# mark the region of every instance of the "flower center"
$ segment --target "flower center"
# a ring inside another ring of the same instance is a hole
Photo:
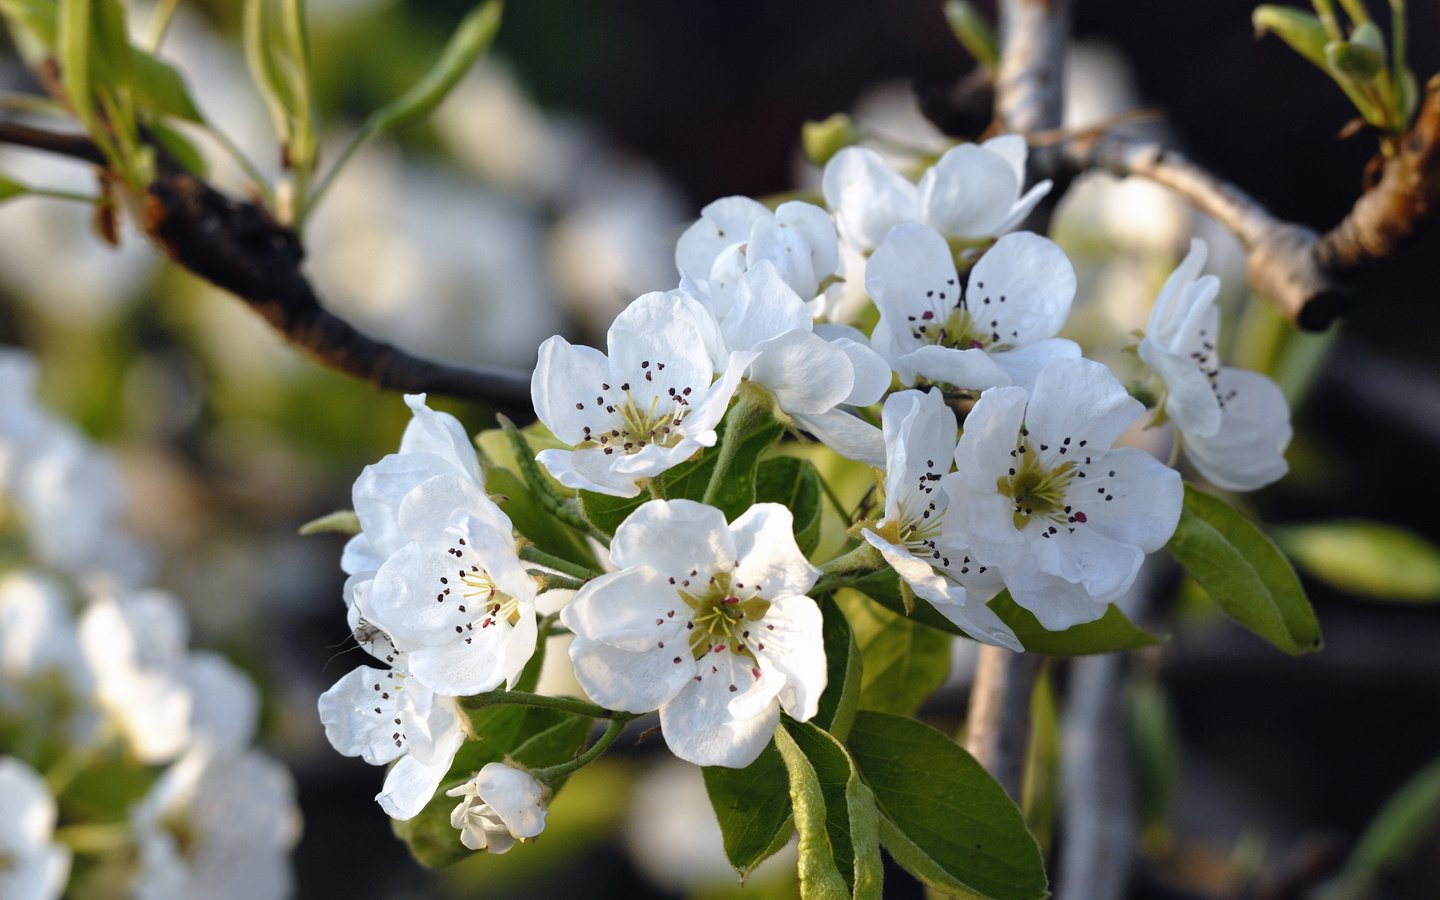
[[[500,590],[486,569],[478,564],[464,562],[469,549],[463,537],[445,551],[459,563],[458,567],[440,576],[436,588],[436,602],[444,604],[454,599],[458,601],[454,609],[462,616],[454,627],[456,635],[463,636],[466,644],[473,642],[470,633],[477,627],[484,629],[503,622],[514,627],[522,613],[519,600]]]
[[[755,659],[750,647],[751,630],[768,611],[771,602],[754,593],[744,598],[745,586],[741,583],[732,583],[731,574],[721,572],[714,575],[702,592],[694,592],[682,589],[676,591],[693,612],[687,626],[689,633],[688,641],[693,657],[698,660],[708,653],[726,650]]]
[[[662,405],[660,395],[653,396],[647,405],[635,398],[630,392],[626,384],[624,399],[604,406],[605,412],[612,414],[608,429],[604,427],[594,430],[589,426],[584,427],[584,437],[575,449],[601,448],[608,455],[618,450],[628,455],[638,453],[649,444],[666,448],[673,447],[684,438],[680,428],[685,416],[690,388],[685,388],[683,394],[671,387],[669,399]]]
[[[1016,530],[1022,530],[1033,518],[1046,519],[1060,523],[1075,521],[1070,515],[1071,509],[1065,502],[1067,490],[1076,473],[1077,465],[1069,461],[1063,462],[1052,468],[1047,468],[1039,459],[1039,455],[1027,440],[1023,440],[1014,454],[1018,464],[1010,468],[1008,474],[997,479],[996,490],[1014,501],[1013,523]]]

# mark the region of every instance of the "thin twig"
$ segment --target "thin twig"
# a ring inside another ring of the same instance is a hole
[[[1069,0],[1002,0],[999,7],[1002,49],[995,87],[996,114],[1006,129],[1024,133],[1047,131],[1060,127],[1063,117],[1062,67],[1069,26]],[[966,747],[1018,803],[1021,793],[1030,726],[1029,707],[1033,686],[1043,660],[1034,654],[1017,654],[1003,648],[987,645],[981,647],[966,723]],[[1044,165],[1046,161],[1032,158],[1032,164]]]

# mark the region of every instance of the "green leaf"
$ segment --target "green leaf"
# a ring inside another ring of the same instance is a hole
[[[791,510],[794,520],[793,529],[799,549],[807,556],[813,552],[819,541],[822,516],[822,492],[819,473],[813,463],[796,457],[778,456],[760,462],[756,475],[755,502],[776,502]]]
[[[1135,625],[1113,604],[1101,619],[1058,632],[1047,631],[1031,613],[1014,602],[1007,592],[1003,592],[987,604],[997,615],[1010,626],[1028,652],[1057,656],[1070,656],[1122,651],[1155,645],[1163,639]],[[866,577],[855,584],[855,588],[895,612],[903,615],[905,610],[898,577],[889,569]],[[911,618],[920,624],[955,635],[965,636],[963,632],[925,601],[915,605]]]
[[[802,146],[807,159],[814,165],[822,167],[840,150],[857,143],[862,135],[850,116],[843,113],[835,113],[823,120],[807,120],[802,126]]]
[[[1030,611],[1016,604],[1007,591],[1003,592],[988,604],[1012,629],[1028,652],[1054,656],[1072,656],[1125,651],[1160,644],[1164,639],[1137,626],[1117,607],[1111,604],[1100,619],[1057,632],[1045,630]]]
[[[93,71],[104,78],[109,88],[117,90],[131,85],[132,61],[124,10],[120,0],[91,0],[94,62]]]
[[[716,449],[706,453],[715,457],[709,472],[709,482],[701,500],[722,510],[729,521],[735,519],[756,502],[759,457],[784,434],[784,426],[766,413],[759,423],[743,415],[743,405],[751,401],[744,395],[727,416],[726,426],[722,429]],[[739,442],[732,450],[729,442],[735,440],[726,433],[732,427],[738,429]]]
[[[0,203],[13,198],[24,195],[30,191],[29,187],[22,183],[12,179],[0,172]]]
[[[1208,594],[1234,620],[1284,652],[1294,655],[1313,651],[1321,647],[1320,627],[1291,565],[1275,545],[1257,527],[1222,500],[1186,485],[1182,518],[1168,546],[1177,559]]]
[[[861,708],[905,715],[913,712],[943,684],[950,671],[952,636],[878,605],[860,599],[850,592],[843,592],[840,600],[847,615],[863,660],[863,673],[859,704]]]
[[[561,524],[534,495],[523,481],[509,469],[489,467],[485,475],[486,490],[499,497],[497,503],[510,519],[516,530],[545,551],[575,563],[592,568],[596,566],[593,554],[582,538]]]
[[[1385,55],[1383,51],[1366,45],[1343,41],[1330,41],[1325,48],[1325,57],[1330,70],[1338,76],[1360,82],[1373,81],[1385,67]]]
[[[817,713],[811,721],[842,740],[847,735],[860,700],[863,669],[860,651],[847,618],[832,596],[823,596],[817,601],[823,616],[823,636],[827,667],[827,686],[819,701]]]
[[[57,45],[62,83],[78,118],[93,135],[98,127],[91,88],[92,36],[92,19],[91,0],[61,0],[58,22]]]
[[[1031,726],[1020,805],[1028,828],[1035,837],[1045,855],[1051,847],[1060,798],[1059,781],[1062,746],[1059,717],[1051,673],[1048,668],[1042,668],[1031,693],[1030,710]]]
[[[847,745],[864,781],[873,790],[880,816],[880,837],[895,861],[925,883],[943,891],[1012,900],[1044,897],[1047,881],[1039,848],[1025,827],[1021,813],[997,782],[962,748],[935,729],[907,717],[864,711],[857,714]]]
[[[192,98],[183,76],[170,64],[137,48],[131,48],[131,63],[135,98],[139,106],[153,114],[169,116],[199,124],[204,120]]]
[[[208,176],[208,163],[203,154],[186,137],[163,121],[156,119],[148,123],[147,127],[155,142],[188,171],[203,179]]]
[[[799,873],[802,897],[811,898],[879,898],[882,881],[876,809],[873,794],[860,780],[850,756],[834,737],[815,727],[786,718],[775,739],[789,775],[789,787],[799,838]]]
[[[761,862],[776,852],[787,842],[791,829],[791,810],[788,796],[786,768],[773,740],[751,765],[738,769],[714,766],[704,767],[703,776],[709,798],[722,832],[722,842],[727,858],[743,880]]]
[[[1301,568],[1341,589],[1363,597],[1402,602],[1432,602],[1440,600],[1440,549],[1415,532],[1400,527],[1367,520],[1337,520],[1272,529],[1280,545]]]
[[[400,97],[374,112],[367,123],[377,134],[395,131],[429,115],[439,104],[490,45],[499,29],[503,4],[498,0],[491,0],[474,9],[462,20],[437,61],[421,79]]]
[[[1440,821],[1440,760],[1436,760],[1415,775],[1392,796],[1370,824],[1346,864],[1340,882],[1346,889],[1341,896],[1356,898],[1374,896],[1375,880],[1389,869],[1422,849],[1422,844]]]
[[[338,533],[350,535],[358,534],[362,530],[358,515],[352,510],[339,510],[304,523],[297,532],[303,536],[325,533]]]
[[[287,145],[293,137],[293,124],[297,106],[295,95],[274,50],[284,43],[276,37],[269,0],[245,0],[243,15],[243,40],[246,59],[252,81],[261,95],[269,112],[276,135]]]
[[[1252,22],[1257,38],[1269,33],[1275,34],[1295,51],[1322,69],[1327,69],[1326,46],[1331,39],[1322,22],[1312,13],[1286,6],[1263,5],[1256,8],[1252,14]]]

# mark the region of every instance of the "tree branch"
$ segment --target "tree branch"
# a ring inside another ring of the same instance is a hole
[[[1069,0],[1002,0],[999,11],[1002,48],[995,86],[995,110],[1005,129],[1026,133],[1059,128],[1063,115],[1062,67],[1069,26]],[[1017,654],[1000,647],[982,645],[966,722],[966,748],[1018,803],[1020,799],[1030,727],[1029,704],[1042,659],[1034,654]],[[1031,165],[1046,165],[1032,155]]]
[[[242,299],[293,344],[327,366],[368,381],[381,388],[411,392],[431,392],[491,405],[518,415],[531,414],[529,373],[496,367],[464,368],[424,360],[364,334],[324,308],[301,269],[304,253],[296,235],[254,204],[231,199],[169,161],[162,160],[161,172],[146,191],[139,225],[155,244],[183,268]],[[59,134],[8,122],[0,124],[0,142],[30,147],[104,166],[105,162],[97,147],[85,136]]]

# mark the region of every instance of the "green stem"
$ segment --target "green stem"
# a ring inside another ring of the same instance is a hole
[[[564,522],[596,540],[608,549],[611,538],[589,521],[565,498],[555,492],[535,462],[533,454],[524,436],[510,419],[500,414],[497,419],[513,450],[523,479],[535,497],[546,510]]]
[[[621,711],[613,711],[589,702],[567,697],[555,697],[521,691],[497,690],[460,699],[459,704],[464,709],[472,711],[495,705],[520,705],[554,710],[592,718],[626,721],[638,717],[632,713]]]
[[[883,569],[886,565],[880,551],[867,542],[863,541],[848,552],[825,563],[820,567],[822,575],[810,592],[812,595],[831,592],[839,588],[853,584],[868,575]]]
[[[560,589],[577,590],[585,583],[579,579],[541,569],[526,569],[527,573],[539,582],[541,590]]]
[[[663,474],[648,479],[647,483],[647,487],[652,499],[665,500],[667,496],[666,490],[663,481]]]
[[[28,189],[26,193],[31,196],[84,203],[92,205],[99,205],[107,203],[106,199],[100,196],[66,191],[32,187]]]
[[[736,395],[736,401],[727,414],[727,426],[719,450],[719,454],[701,502],[713,506],[733,467],[740,448],[748,437],[772,417],[773,401],[769,394],[762,389],[742,386]]]
[[[533,544],[526,543],[519,551],[520,558],[526,561],[532,562],[583,581],[596,577],[601,573],[584,566],[543,551]]]
[[[850,511],[845,508],[842,502],[832,487],[825,478],[821,477],[819,480],[822,490],[846,527],[851,524]]]
[[[548,784],[589,764],[600,757],[614,742],[620,735],[629,719],[614,719],[608,725],[601,737],[582,754],[571,761],[536,770],[532,770],[531,774],[543,783]]]
[[[1397,116],[1398,130],[1403,131],[1408,124],[1407,119],[1408,112],[1405,108],[1405,85],[1407,70],[1407,30],[1405,0],[1390,0],[1392,19],[1391,64],[1391,82],[1392,104]]]
[[[1340,26],[1334,10],[1332,0],[1311,0],[1318,16],[1332,40],[1344,40],[1345,36]]]
[[[305,205],[305,210],[307,214],[316,208],[339,174],[362,145],[377,133],[370,122],[366,122],[356,133],[314,187]]]

